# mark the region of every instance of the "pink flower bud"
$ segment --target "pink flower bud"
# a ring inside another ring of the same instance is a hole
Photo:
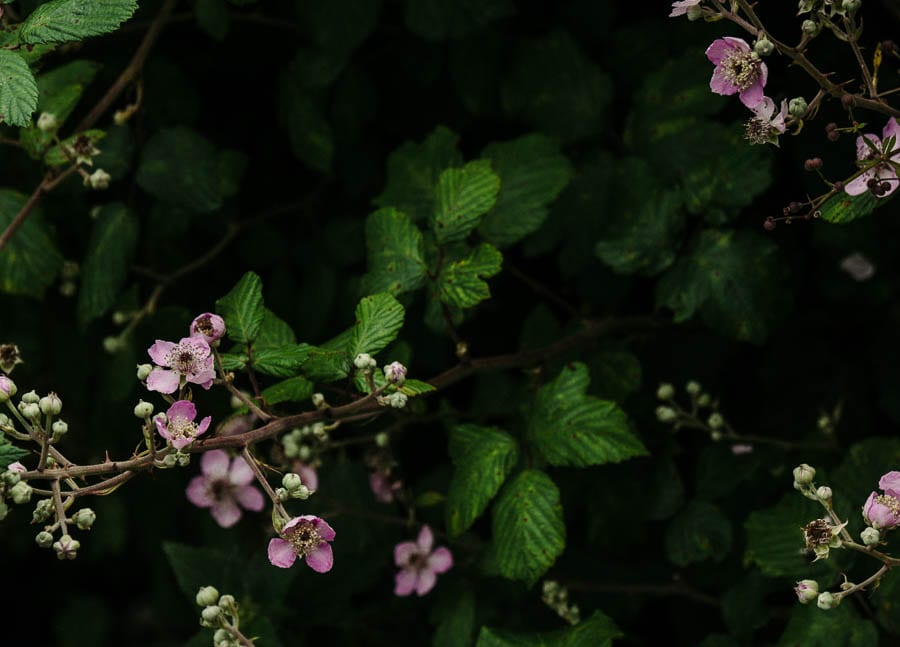
[[[190,335],[203,337],[210,344],[222,338],[225,333],[225,322],[221,316],[208,312],[200,315],[193,320],[190,327]]]
[[[888,494],[882,495],[872,492],[863,507],[863,515],[867,523],[877,529],[893,528],[900,524],[900,501],[896,498]]]

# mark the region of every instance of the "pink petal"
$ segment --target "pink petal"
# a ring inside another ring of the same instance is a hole
[[[189,438],[183,437],[173,438],[167,434],[166,436],[170,441],[171,445],[176,449],[180,450],[189,445],[193,442],[193,438]]]
[[[316,518],[318,522],[315,522],[316,528],[319,534],[322,539],[329,542],[334,540],[336,534],[334,530],[327,522],[320,518]]]
[[[196,407],[190,400],[179,400],[172,404],[166,413],[169,420],[172,420],[179,417],[183,417],[190,421],[194,420],[196,416]]]
[[[764,87],[762,81],[758,79],[755,83],[740,93],[739,98],[744,105],[752,109],[758,105],[764,99]]]
[[[206,432],[210,425],[211,420],[211,416],[205,416],[201,421],[197,428],[197,430],[194,435],[199,436]]]
[[[203,337],[187,337],[181,339],[179,343],[183,346],[190,346],[196,358],[201,359],[209,357],[211,353],[211,350],[208,344]]]
[[[726,54],[736,48],[728,41],[730,40],[726,38],[714,40],[709,46],[706,51],[707,58],[714,64],[718,66]]]
[[[404,569],[395,574],[395,586],[394,593],[398,596],[407,596],[415,589],[418,577],[415,571],[410,569]]]
[[[438,574],[446,572],[452,568],[453,564],[453,559],[452,554],[448,548],[444,547],[438,547],[428,558],[428,568]]]
[[[269,560],[272,565],[282,568],[288,568],[293,565],[297,557],[294,547],[288,542],[280,538],[274,538],[270,540],[267,551]]]
[[[148,354],[155,363],[160,366],[169,366],[166,362],[167,357],[172,350],[176,347],[176,343],[161,340],[157,340],[148,350]]]
[[[874,169],[869,169],[862,174],[845,185],[845,192],[852,196],[860,195],[868,191],[868,187],[867,183],[869,179],[875,177],[875,173]]]
[[[876,136],[871,134],[865,134],[867,135],[857,137],[856,144],[856,151],[857,159],[860,160],[868,159],[875,155],[876,150],[880,151],[882,143],[880,139]],[[866,139],[873,145],[875,150],[864,142]]]
[[[186,489],[186,495],[189,501],[194,505],[201,508],[207,508],[211,506],[214,501],[210,495],[207,480],[202,476],[197,476],[192,479]]]
[[[310,518],[314,519],[317,517],[312,517],[307,515],[300,517],[295,517],[290,520],[283,526],[282,531],[283,532],[293,527],[306,518]]]
[[[174,371],[157,367],[153,369],[147,378],[146,383],[149,391],[154,391],[166,394],[174,393],[179,387],[179,376]]]
[[[879,482],[879,487],[888,494],[897,498],[900,491],[900,471],[890,471],[882,476]]]
[[[318,478],[316,470],[307,464],[295,462],[293,471],[301,477],[301,482],[309,489],[314,491],[318,489]]]
[[[317,572],[322,573],[330,571],[333,565],[333,554],[331,546],[326,542],[322,542],[315,551],[308,554],[305,559],[308,566]]]
[[[234,458],[228,471],[227,478],[232,485],[239,486],[247,486],[255,480],[255,476],[253,471],[246,461],[243,456],[238,456]]]
[[[408,541],[396,544],[394,550],[394,557],[395,565],[402,567],[408,565],[413,556],[419,554],[419,548],[416,543]]]
[[[416,586],[416,592],[418,596],[423,596],[432,590],[436,582],[436,575],[433,571],[427,570],[423,570],[418,573],[418,576]]]
[[[242,507],[245,509],[258,512],[264,508],[265,504],[265,500],[261,492],[255,487],[247,485],[240,487],[234,489],[233,494]]]
[[[228,454],[225,450],[218,449],[205,452],[201,458],[201,472],[211,481],[217,481],[226,480],[228,476],[230,460]]]
[[[760,102],[755,107],[751,108],[756,117],[770,123],[775,112],[775,103],[771,98],[764,96]]]
[[[738,87],[726,78],[721,68],[716,67],[713,72],[710,82],[710,88],[714,93],[722,95],[733,95],[739,91]]]
[[[430,553],[433,545],[433,533],[428,525],[423,525],[418,536],[417,541],[418,546],[421,553],[426,554]]]
[[[213,504],[210,509],[213,517],[218,524],[224,528],[228,528],[236,524],[242,516],[242,512],[239,506],[231,499],[223,499]]]
[[[883,130],[883,134],[882,141],[886,141],[890,137],[894,137],[894,145],[892,148],[892,152],[900,149],[900,127],[894,117],[891,117],[888,121]]]
[[[747,42],[740,38],[723,36],[723,38],[731,47],[733,49],[744,52],[750,52],[751,48]]]

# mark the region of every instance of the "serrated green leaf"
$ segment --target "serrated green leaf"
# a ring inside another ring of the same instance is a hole
[[[425,284],[426,268],[424,260],[424,245],[421,231],[412,223],[406,215],[391,208],[383,208],[370,215],[366,222],[366,237],[368,265],[368,272],[363,279],[363,289],[365,293],[389,292],[394,295],[415,290]]]
[[[264,317],[255,341],[254,346],[257,351],[272,347],[281,347],[287,345],[296,345],[297,341],[295,334],[288,324],[267,308],[264,308]]]
[[[272,405],[284,402],[307,402],[312,395],[315,385],[303,376],[295,376],[273,385],[263,390],[261,394],[266,404]]]
[[[137,9],[137,0],[52,0],[37,7],[22,24],[20,30],[20,37],[23,42],[32,44],[43,43],[75,41],[111,32],[118,28],[121,23],[129,19]]]
[[[435,391],[435,387],[426,382],[414,379],[409,379],[405,381],[403,386],[400,391],[411,397]]]
[[[786,306],[783,300],[783,292],[773,288],[783,280],[786,269],[779,257],[777,245],[758,234],[744,231],[705,230],[695,240],[689,253],[682,256],[662,277],[657,285],[656,304],[673,309],[676,322],[682,322],[699,313],[707,325],[719,332],[740,340],[762,343]]]
[[[72,152],[73,146],[77,140],[86,140],[93,147],[106,137],[106,132],[98,129],[91,129],[71,136],[63,140],[59,144],[48,149],[44,156],[44,163],[49,166],[60,166],[72,164],[74,158]]]
[[[38,208],[33,211],[0,252],[0,292],[42,298],[47,287],[52,283],[63,260]],[[17,192],[7,189],[0,189],[0,231],[5,230],[27,202],[27,197]]]
[[[495,275],[500,271],[503,257],[501,253],[490,244],[482,243],[465,257],[454,260],[446,260],[436,283],[437,293],[441,301],[451,306],[462,308],[470,308],[491,297],[489,287],[485,280]]]
[[[0,471],[5,471],[9,464],[20,460],[31,453],[24,449],[18,447],[8,442],[5,437],[0,436]]]
[[[631,431],[626,414],[613,402],[585,395],[590,379],[588,369],[584,364],[576,362],[565,367],[557,378],[542,387],[536,395],[527,430],[530,441],[551,465],[567,465],[581,467],[621,461],[648,453],[641,442]]]
[[[248,361],[246,354],[240,353],[220,353],[220,359],[223,369],[233,371],[238,370],[242,370],[245,368]]]
[[[490,501],[496,494],[518,461],[518,444],[512,436],[503,430],[475,425],[458,425],[450,431],[449,452],[454,468],[447,495],[446,524],[451,538],[460,535],[483,513]]]
[[[571,179],[573,171],[570,162],[560,151],[559,141],[539,134],[531,134],[509,142],[491,144],[482,151],[482,158],[489,159],[493,170],[500,178],[500,189],[496,204],[483,218],[479,227],[479,232],[485,240],[501,248],[512,244],[538,230],[546,218],[549,211],[548,205],[555,200]]]
[[[380,293],[362,298],[356,308],[356,324],[348,340],[347,354],[351,362],[358,354],[365,353],[374,354],[381,350],[396,339],[398,333],[403,324],[405,313],[403,306],[391,295],[384,293]]]
[[[404,13],[406,26],[413,32],[430,41],[438,41],[462,37],[494,21],[515,14],[515,6],[511,0],[406,0]]]
[[[732,529],[729,521],[714,504],[700,501],[692,501],[670,521],[667,528],[665,541],[667,557],[674,564],[680,567],[708,559],[718,562],[724,559],[732,544]]]
[[[100,211],[92,228],[91,236],[81,273],[81,287],[78,294],[77,317],[82,327],[94,319],[103,315],[114,305],[119,292],[124,284],[137,241],[139,226],[137,217],[123,204],[118,202],[105,205]]]
[[[310,347],[308,356],[302,367],[303,373],[310,379],[316,382],[329,382],[347,377],[352,361],[347,355],[343,347],[339,348],[314,347]]]
[[[591,616],[572,627],[551,632],[527,634],[482,627],[475,647],[611,647],[613,639],[624,636],[610,617],[596,610]]]
[[[629,395],[638,391],[642,380],[642,366],[637,356],[626,350],[607,349],[598,353],[589,360],[590,375],[592,375],[593,393],[603,399],[611,400],[621,404]]]
[[[221,591],[237,589],[239,583],[237,567],[242,563],[233,555],[235,554],[208,547],[197,548],[173,542],[164,542],[162,548],[173,571],[180,590],[186,595],[191,604],[194,604],[197,591],[204,586],[214,586]]]
[[[382,207],[394,207],[399,211],[408,215],[413,222],[433,217],[434,213],[436,188],[442,172],[446,169],[462,166],[462,156],[457,149],[458,135],[443,126],[438,126],[422,143],[406,142],[389,155],[387,162],[387,184],[383,193],[374,200],[375,204]]]
[[[252,343],[257,338],[265,316],[265,308],[263,304],[262,285],[260,277],[252,271],[246,273],[228,294],[216,301],[216,310],[224,318],[229,339],[242,344]]]
[[[15,126],[28,126],[31,122],[31,116],[36,108],[39,94],[36,82],[26,62],[18,53],[0,48],[0,121]]]
[[[503,105],[507,114],[566,142],[575,140],[601,132],[606,128],[607,108],[612,98],[612,84],[610,78],[586,56],[570,34],[564,31],[555,31],[547,35],[533,40],[523,41],[518,50],[509,75],[502,88]]]
[[[281,115],[287,127],[292,149],[297,158],[312,169],[325,173],[331,170],[334,157],[334,134],[325,113],[325,95],[298,84],[297,80],[284,75],[281,82]]]
[[[467,164],[462,168],[450,168],[441,173],[435,193],[435,213],[432,224],[438,244],[442,244],[462,240],[478,225],[482,216],[495,205],[500,188],[500,179],[491,169],[490,160],[475,160]]]
[[[870,620],[862,618],[852,605],[844,604],[826,611],[819,609],[815,604],[801,605],[797,604],[785,630],[778,642],[776,647],[833,647],[837,645],[844,647],[871,647],[879,645],[879,632],[876,625]]]
[[[200,28],[216,41],[222,41],[227,34],[230,26],[230,16],[224,0],[197,0],[194,9],[194,16],[197,23]]]
[[[566,530],[557,485],[544,473],[537,470],[525,470],[504,486],[493,508],[493,534],[497,565],[501,574],[509,579],[520,580],[531,586],[537,581],[563,552],[565,545]]]
[[[311,346],[304,344],[287,344],[280,346],[271,346],[254,352],[253,359],[253,367],[257,372],[276,377],[289,377],[297,375],[301,367],[309,355]]]
[[[877,198],[869,191],[853,197],[845,192],[838,193],[827,200],[819,209],[822,219],[828,222],[841,224],[849,222],[868,215],[878,208],[884,205],[893,195],[887,198]]]
[[[217,210],[222,206],[223,198],[218,165],[218,155],[214,145],[194,131],[180,126],[173,128],[160,130],[153,135],[144,147],[137,173],[138,184],[146,191],[162,201],[181,206],[200,213],[209,213]]]

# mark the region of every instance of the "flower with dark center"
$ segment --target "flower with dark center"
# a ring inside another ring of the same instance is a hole
[[[209,508],[214,520],[223,528],[231,527],[239,521],[242,516],[242,508],[258,512],[264,508],[265,503],[262,493],[251,484],[255,479],[252,469],[240,455],[231,460],[225,450],[212,450],[204,453],[201,459],[201,475],[193,478],[187,487],[186,494],[189,501],[198,507]]]
[[[433,534],[429,526],[424,525],[421,529],[416,542],[402,542],[396,545],[394,550],[395,564],[402,569],[395,576],[395,594],[399,596],[406,596],[415,591],[418,596],[424,596],[435,586],[437,575],[448,571],[453,565],[453,558],[449,549],[443,546],[433,549]]]
[[[211,416],[204,417],[198,424],[194,422],[197,415],[196,407],[192,402],[185,400],[180,400],[173,403],[166,412],[165,419],[161,414],[154,419],[158,433],[169,442],[175,448],[179,450],[192,443],[195,438],[205,433],[211,423]]]
[[[334,540],[335,532],[331,526],[321,518],[311,515],[306,515],[290,519],[281,530],[280,537],[271,539],[268,548],[268,556],[271,563],[279,568],[290,568],[298,557],[303,557],[308,566],[318,573],[328,572],[333,567],[333,553],[329,542]]]
[[[900,161],[900,127],[895,118],[891,117],[886,124],[883,129],[881,138],[873,134],[865,134],[857,138],[857,160],[859,165],[868,168],[856,178],[847,183],[844,190],[850,195],[857,196],[869,191],[876,197],[884,197],[894,192],[899,184],[897,171],[891,163],[886,160]],[[873,160],[877,162],[872,164]]]
[[[179,343],[158,340],[147,350],[150,357],[158,366],[151,371],[146,380],[148,390],[164,393],[172,393],[188,382],[198,384],[205,389],[209,389],[215,376],[210,347],[203,337],[190,337],[181,339]]]
[[[763,99],[763,92],[767,79],[767,67],[753,52],[748,43],[742,39],[731,37],[727,37],[714,40],[706,51],[707,58],[716,66],[710,82],[711,90],[717,94],[726,95],[739,94],[740,101],[753,110]]]

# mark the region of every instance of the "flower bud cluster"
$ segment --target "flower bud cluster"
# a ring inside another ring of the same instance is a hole
[[[314,492],[303,483],[300,475],[296,473],[291,472],[284,475],[282,479],[282,487],[275,490],[276,494],[281,501],[286,501],[293,498],[302,500],[306,500]]]
[[[572,625],[578,624],[580,620],[580,612],[578,606],[573,604],[569,604],[567,589],[555,581],[547,580],[543,582],[542,593],[542,598],[543,602],[557,613],[562,618]]]
[[[317,422],[310,425],[306,425],[302,427],[293,429],[281,438],[284,453],[287,458],[294,459],[296,458],[308,463],[315,454],[315,447],[331,440],[325,423]]]
[[[655,410],[656,417],[661,422],[672,424],[676,430],[687,424],[692,427],[704,427],[709,434],[712,440],[717,441],[723,438],[728,425],[724,417],[718,410],[719,403],[708,393],[704,391],[700,383],[694,380],[689,380],[685,386],[685,390],[691,401],[690,407],[686,409],[681,407],[676,401],[676,389],[671,383],[662,383],[658,386],[656,396],[662,403]]]
[[[213,647],[238,647],[242,644],[239,639],[239,606],[233,596],[228,594],[219,595],[218,590],[212,586],[204,586],[199,589],[195,599],[198,606],[202,607],[200,615],[200,624],[204,627],[216,629],[213,639]]]

